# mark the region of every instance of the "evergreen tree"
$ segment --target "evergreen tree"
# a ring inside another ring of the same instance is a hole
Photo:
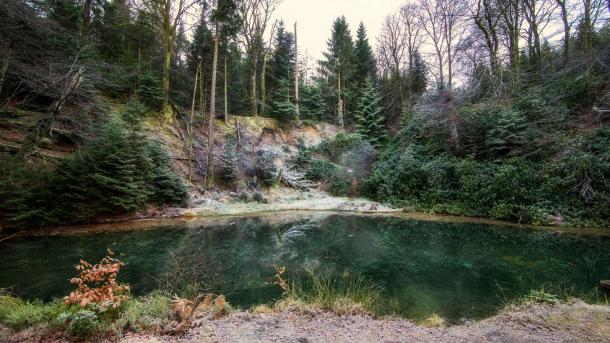
[[[415,101],[417,97],[421,96],[425,91],[427,87],[427,67],[421,56],[420,52],[416,49],[413,54],[413,65],[407,72],[407,84],[410,98]]]
[[[322,89],[320,83],[316,82],[317,83],[307,84],[302,87],[301,103],[303,119],[315,121],[328,120],[333,120],[327,117],[326,104],[323,97],[322,93]]]
[[[382,108],[380,105],[381,99],[374,83],[370,77],[365,80],[363,89],[358,101],[356,115],[356,125],[359,133],[366,137],[373,146],[380,147],[386,136],[384,125],[385,118],[381,115]]]
[[[101,29],[101,40],[100,49],[102,54],[107,61],[117,61],[121,55],[125,54],[127,47],[126,37],[132,28],[130,24],[130,13],[127,0],[114,0],[113,2],[105,2],[103,14],[103,25]]]
[[[295,58],[294,37],[292,33],[286,31],[284,24],[281,20],[276,27],[275,47],[270,62],[269,60],[270,73],[269,88],[267,88],[273,92],[278,87],[282,80],[293,81],[293,71]]]
[[[324,88],[325,88],[326,100],[332,110],[328,112],[337,113],[337,120],[339,124],[351,121],[349,114],[355,107],[354,100],[357,88],[354,82],[355,68],[355,52],[352,37],[346,20],[343,16],[336,19],[332,28],[331,37],[327,42],[327,51],[323,53],[324,58],[320,63],[320,73],[325,83]]]
[[[283,79],[279,81],[278,89],[277,87],[273,100],[271,104],[271,113],[274,118],[278,120],[281,124],[285,125],[290,123],[295,117],[296,113],[296,107],[293,103],[290,94],[292,85],[290,81],[286,79]]]
[[[366,79],[369,78],[376,79],[376,74],[377,70],[376,61],[374,57],[372,49],[369,43],[365,27],[363,23],[361,22],[358,28],[355,46],[355,64],[356,80],[359,88],[364,86]]]

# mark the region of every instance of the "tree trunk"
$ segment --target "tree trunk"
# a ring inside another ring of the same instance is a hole
[[[219,39],[219,28],[217,23],[214,45],[214,53],[211,84],[210,105],[208,132],[208,153],[207,160],[206,183],[207,189],[211,189],[214,185],[214,164],[214,127],[216,108],[216,90],[217,68],[218,61]]]
[[[227,68],[227,53],[225,53],[224,60],[224,110],[225,124],[227,127],[229,122],[228,117],[228,84],[227,75],[228,77]]]
[[[338,76],[337,90],[338,92],[338,121],[339,125],[343,131],[345,129],[344,120],[344,102],[342,98],[341,87],[342,87],[341,82],[341,74],[339,71]]]
[[[592,48],[592,34],[591,11],[591,0],[583,0],[584,9],[583,26],[582,31],[583,29],[584,52],[588,59],[590,56]]]
[[[205,110],[207,102],[206,96],[205,71],[203,64],[203,62],[201,62],[200,76],[199,87],[199,94],[200,102],[199,107],[201,112],[202,118],[202,125],[205,126]]]
[[[258,112],[257,89],[257,70],[258,58],[257,60],[258,54],[256,50],[252,57],[252,63],[251,86],[251,106],[252,116],[256,117],[258,116]]]
[[[45,115],[42,119],[38,121],[35,131],[35,135],[34,140],[37,142],[41,136],[49,136],[52,131],[55,118],[62,108],[66,100],[80,85],[84,76],[85,68],[82,66],[70,75],[67,75],[67,80],[60,96],[50,104]]]
[[[561,19],[563,24],[564,30],[564,39],[563,64],[567,64],[569,56],[570,42],[570,27],[567,10],[566,5],[566,0],[557,0],[557,3],[560,8],[561,14]]]
[[[161,111],[165,111],[168,106],[169,102],[170,82],[170,75],[172,58],[173,54],[173,50],[170,46],[166,45],[165,55],[164,56],[163,69],[162,82],[163,98]]]
[[[261,115],[265,115],[266,111],[266,75],[268,59],[267,53],[265,51],[263,58],[263,62],[261,74],[261,109],[260,111]]]
[[[0,68],[0,97],[2,93],[5,76],[9,65],[9,60],[8,56],[4,55],[0,60],[1,63]]]
[[[192,104],[190,116],[188,124],[188,160],[189,158],[188,174],[189,182],[192,182],[192,171],[193,149],[193,122],[196,100],[197,90],[198,78],[201,68],[201,59],[197,68],[195,81],[193,89]]]
[[[298,58],[298,51],[297,28],[297,24],[295,21],[294,28],[295,53],[294,79],[295,81],[294,88],[295,86],[295,98],[296,116],[296,120],[297,124],[300,124],[300,108],[299,85],[299,81]]]

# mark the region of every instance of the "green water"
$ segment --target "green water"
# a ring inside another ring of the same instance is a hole
[[[272,302],[280,296],[280,289],[272,284],[274,272],[272,265],[286,266],[289,274],[302,275],[305,268],[339,277],[347,273],[369,278],[382,287],[385,296],[399,300],[400,312],[407,318],[420,319],[435,312],[450,320],[485,317],[493,313],[506,302],[522,296],[531,289],[550,284],[572,289],[576,293],[591,293],[602,279],[610,279],[610,239],[591,236],[557,235],[547,232],[477,224],[425,222],[395,218],[334,215],[317,216],[280,224],[270,223],[269,217],[236,219],[222,225],[161,228],[153,230],[100,233],[87,235],[23,237],[13,238],[0,243],[0,288],[11,288],[15,294],[28,298],[49,299],[67,294],[70,289],[68,279],[74,275],[73,265],[81,258],[96,262],[109,247],[127,264],[118,276],[121,281],[129,283],[136,294],[144,294],[160,287],[177,289],[189,283],[198,283],[226,295],[232,304],[244,308],[256,304]]]

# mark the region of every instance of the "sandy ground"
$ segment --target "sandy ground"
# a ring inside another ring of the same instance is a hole
[[[355,198],[333,197],[324,192],[316,190],[312,190],[307,192],[283,189],[267,193],[269,201],[265,203],[231,201],[227,201],[224,194],[217,197],[206,195],[201,204],[196,205],[191,208],[182,210],[182,216],[187,217],[192,216],[197,217],[204,216],[227,215],[242,215],[265,212],[296,211],[325,211],[346,212],[369,213],[387,213],[400,212],[401,210],[382,205],[376,202],[360,198]]]
[[[363,315],[338,316],[331,313],[315,311],[307,313],[288,311],[278,313],[256,314],[245,312],[237,312],[218,320],[203,319],[198,327],[194,328],[181,337],[165,337],[141,335],[128,335],[120,341],[129,343],[142,342],[334,342],[550,342],[610,342],[610,307],[589,305],[579,301],[560,304],[531,304],[518,307],[510,307],[492,318],[460,325],[431,328],[422,327],[405,320],[395,319],[376,319]]]

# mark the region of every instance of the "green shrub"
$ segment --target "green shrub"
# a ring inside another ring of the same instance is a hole
[[[97,316],[95,312],[88,310],[82,309],[74,313],[67,312],[62,314],[58,317],[58,321],[64,323],[65,328],[68,333],[74,336],[81,337],[88,337],[92,335],[98,329],[99,321]]]
[[[361,134],[354,134],[338,133],[333,139],[329,138],[325,139],[316,146],[313,151],[321,154],[325,157],[336,163],[342,154],[350,150],[370,144]]]
[[[66,308],[61,301],[57,300],[45,305],[40,301],[26,301],[7,295],[0,295],[0,323],[16,330],[39,325],[43,326],[52,324],[59,314],[66,310]]]

